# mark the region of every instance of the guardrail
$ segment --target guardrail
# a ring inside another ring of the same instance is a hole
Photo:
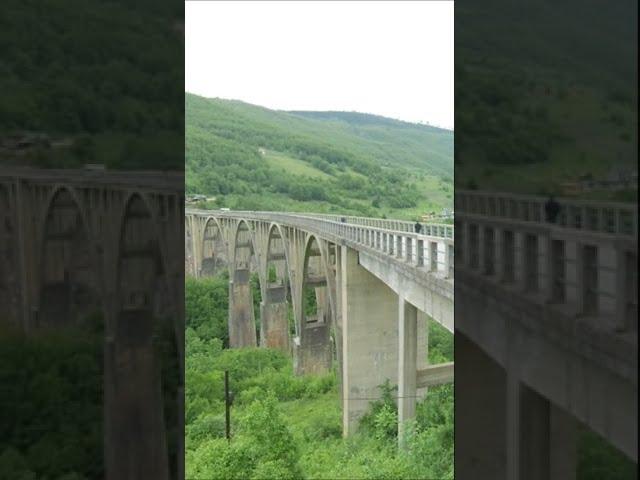
[[[439,274],[445,278],[453,278],[454,263],[453,234],[453,226],[427,224],[422,233],[416,233],[411,222],[382,219],[366,219],[362,217],[353,217],[334,215],[271,212],[187,210],[187,212],[200,215],[270,222],[301,228],[338,244],[345,242],[358,249],[366,249],[380,253],[396,262],[400,262],[431,273]]]
[[[558,210],[554,225],[564,228],[576,230],[636,237],[638,233],[637,226],[638,219],[637,204],[630,204],[611,202],[603,202],[565,198],[557,198]],[[473,191],[457,191],[455,197],[455,208],[456,216],[483,216],[520,222],[533,222],[546,223],[546,205],[549,199],[539,196]]]

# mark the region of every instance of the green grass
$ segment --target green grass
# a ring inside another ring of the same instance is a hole
[[[300,175],[315,178],[327,179],[332,176],[318,169],[299,159],[294,158],[286,154],[267,150],[264,156],[264,158],[270,166],[284,171],[294,175]]]

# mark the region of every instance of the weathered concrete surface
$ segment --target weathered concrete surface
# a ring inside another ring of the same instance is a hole
[[[253,347],[257,346],[257,340],[253,300],[249,278],[249,270],[245,269],[235,271],[234,280],[230,281],[229,324],[229,340],[231,348],[249,347]]]
[[[317,374],[325,374],[331,368],[332,355],[328,324],[311,322],[306,324],[302,331],[300,346],[296,350],[296,357],[297,361],[295,367],[296,373],[300,375]]]
[[[155,356],[152,341],[153,318],[148,312],[134,311],[121,316],[114,348],[112,363],[105,370],[105,378],[113,385],[115,394],[107,418],[110,423],[111,441],[119,447],[117,457],[113,458],[110,471],[114,478],[133,479],[151,477],[165,480],[169,480],[166,431],[163,409],[160,367]]]
[[[286,353],[290,352],[289,337],[288,304],[286,302],[268,303],[262,302],[260,306],[260,321],[261,325],[260,332],[260,345],[263,347],[278,349]]]

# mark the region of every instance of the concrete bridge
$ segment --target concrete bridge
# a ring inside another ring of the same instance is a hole
[[[183,300],[184,274],[181,251],[183,238],[184,175],[147,172],[124,172],[18,169],[3,169],[0,175],[0,319],[28,332],[71,325],[81,326],[89,315],[102,314],[105,335],[104,364],[104,413],[106,479],[171,478],[179,478],[183,460],[182,450],[172,460],[168,456],[165,419],[161,390],[160,366],[152,353],[152,338],[165,324],[173,339],[180,376],[183,371],[184,317]],[[179,415],[183,412],[183,381],[181,376],[175,402]]]
[[[637,463],[637,205],[557,199],[561,207],[556,223],[545,222],[544,197],[456,191],[455,347],[456,369],[456,431],[456,473],[460,478],[575,479],[577,428],[579,422],[596,432]]]
[[[575,479],[578,423],[585,424],[637,463],[637,207],[633,205],[559,200],[561,207],[556,223],[545,222],[545,198],[472,192],[456,192],[455,292],[456,414],[456,474],[462,478]],[[453,226],[423,225],[422,234],[415,234],[411,222],[331,215],[187,210],[186,249],[191,275],[200,276],[228,266],[230,273],[230,325],[232,347],[257,344],[248,283],[249,271],[257,272],[261,287],[260,344],[288,349],[291,344],[298,373],[326,370],[331,362],[331,341],[334,337],[343,399],[344,433],[352,432],[369,401],[380,395],[376,388],[386,378],[399,385],[399,420],[412,418],[420,386],[451,381],[452,365],[428,366],[415,354],[425,346],[424,326],[427,316],[453,331]],[[319,310],[309,317],[303,303],[305,286],[315,287]],[[290,336],[285,313],[288,287],[296,325]],[[272,264],[277,274],[268,278]]]
[[[426,387],[453,381],[453,364],[427,365],[427,320],[435,321],[453,332],[453,225],[423,225],[421,234],[415,233],[413,222],[330,215],[284,213],[186,210],[186,268],[190,275],[205,276],[222,269],[229,270],[229,331],[231,347],[262,346],[278,348],[292,353],[297,373],[325,373],[336,357],[343,402],[343,430],[345,435],[352,432],[371,401],[380,396],[379,386],[387,379],[398,385],[400,434],[405,420],[414,417],[416,401]],[[259,340],[257,335],[250,283],[251,272],[258,275],[261,294]],[[308,302],[309,296],[315,296],[315,302]],[[293,319],[290,326],[289,308]]]

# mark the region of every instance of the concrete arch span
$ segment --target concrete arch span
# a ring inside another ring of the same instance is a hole
[[[231,261],[229,280],[230,285],[229,292],[229,342],[231,347],[253,347],[258,345],[253,297],[251,286],[251,274],[257,272],[260,285],[261,298],[265,297],[264,276],[258,267],[260,263],[257,253],[255,240],[251,226],[248,221],[242,219],[234,226]]]
[[[178,173],[156,172],[136,172],[134,177],[129,173],[105,171],[98,174],[84,170],[47,170],[7,168],[0,173],[0,321],[6,321],[4,313],[28,335],[40,327],[59,325],[50,320],[58,317],[67,322],[84,318],[87,311],[102,310],[105,325],[104,372],[105,479],[129,479],[145,477],[164,479],[184,469],[179,466],[183,439],[177,438],[177,456],[169,456],[162,411],[163,400],[158,381],[149,383],[146,394],[136,394],[145,374],[138,378],[136,372],[155,372],[147,377],[157,379],[166,367],[153,359],[155,352],[135,347],[149,341],[150,328],[144,317],[161,314],[168,321],[160,323],[172,343],[172,365],[180,365],[184,333],[183,312],[184,265],[181,258],[168,252],[178,252],[184,237],[184,177]],[[159,439],[152,452],[141,450],[142,441],[137,445],[125,442],[138,430],[151,438]],[[178,385],[170,385],[176,396],[168,404],[177,406],[179,413],[183,379],[180,372],[167,378],[177,379]],[[174,424],[181,420],[173,411],[171,431],[177,431]],[[152,266],[143,266],[145,256],[150,257]],[[152,255],[143,247],[152,242]],[[128,409],[129,416],[120,416],[122,408]]]
[[[11,192],[9,188],[0,183],[0,305],[5,306],[4,312],[0,313],[0,323],[5,322],[14,325],[18,323],[19,315],[19,293],[16,287],[19,273],[17,267],[17,248],[15,236],[16,223],[11,206]]]
[[[152,211],[141,195],[132,194],[125,203],[122,215],[117,265],[117,290],[118,306],[113,335],[109,340],[109,374],[118,388],[110,392],[115,406],[111,419],[111,432],[115,441],[125,446],[126,454],[118,459],[117,465],[118,473],[123,478],[151,475],[155,478],[167,478],[169,461],[165,432],[166,406],[163,401],[162,388],[162,363],[176,363],[178,347],[174,343],[175,358],[159,358],[155,353],[159,343],[168,337],[173,342],[177,342],[173,329],[173,310],[167,303],[170,297],[166,277],[166,266],[162,257],[160,243]],[[136,425],[135,431],[131,426]]]
[[[306,241],[302,270],[300,304],[299,345],[294,360],[296,372],[300,374],[312,374],[323,373],[330,370],[333,358],[332,337],[331,333],[335,316],[335,311],[332,307],[328,266],[328,242],[320,240],[315,235],[309,235]]]
[[[299,335],[298,325],[295,319],[294,307],[291,300],[293,298],[288,243],[284,229],[279,224],[270,224],[267,236],[264,262],[265,294],[262,298],[260,315],[261,331],[260,345],[269,348],[276,348],[286,352],[290,352],[293,338]],[[290,316],[294,317],[290,323]]]
[[[223,236],[223,230],[217,218],[211,217],[205,221],[202,243],[202,247],[199,276],[207,277],[216,275],[228,267],[229,262],[228,255],[228,247]]]
[[[76,325],[84,321],[88,315],[98,312],[102,309],[100,297],[102,286],[100,281],[99,266],[94,254],[93,244],[87,219],[81,208],[82,204],[72,190],[64,187],[59,187],[52,192],[47,203],[42,223],[39,282],[37,286],[39,300],[34,322],[34,327],[54,327],[66,325]]]
[[[421,369],[424,364],[418,357],[417,351],[426,352],[426,323],[418,320],[427,314],[421,297],[414,299],[410,292],[443,290],[445,299],[452,298],[453,280],[440,270],[431,268],[443,251],[445,256],[451,249],[427,248],[427,243],[452,244],[452,232],[440,234],[436,228],[428,235],[415,234],[413,223],[406,222],[391,231],[385,222],[374,219],[355,224],[328,215],[267,212],[223,212],[187,211],[186,215],[193,220],[188,224],[201,229],[198,219],[214,215],[219,221],[225,238],[229,238],[234,260],[230,289],[230,329],[240,317],[251,327],[251,339],[254,334],[250,315],[239,316],[238,309],[251,307],[250,295],[240,300],[237,293],[239,279],[246,283],[248,266],[255,262],[259,269],[263,299],[261,307],[261,334],[262,346],[286,341],[283,303],[288,289],[295,320],[291,348],[296,374],[318,374],[327,372],[332,366],[335,357],[344,413],[343,422],[345,435],[354,430],[362,414],[367,410],[370,400],[380,395],[379,385],[388,379],[394,382],[403,379],[402,395],[405,399],[402,420],[412,417],[417,397],[425,387],[452,382],[453,364],[447,364]],[[448,324],[440,316],[444,309],[433,311],[434,320]],[[270,323],[265,329],[265,319],[273,313]],[[236,342],[232,347],[253,346]],[[400,325],[405,329],[399,334]]]

